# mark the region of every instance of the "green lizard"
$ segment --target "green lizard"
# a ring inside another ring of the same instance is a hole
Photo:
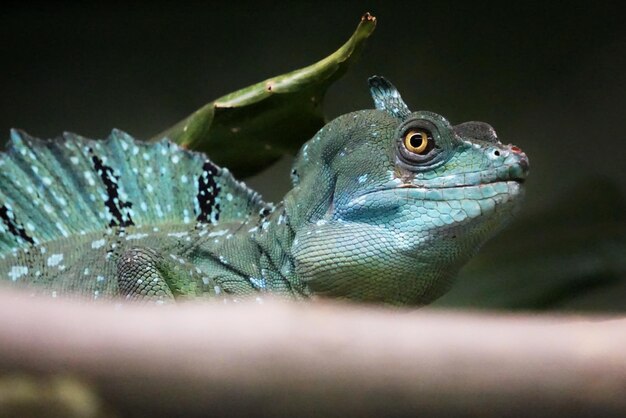
[[[229,300],[268,293],[295,299],[323,296],[408,305],[425,305],[444,293],[461,266],[510,219],[523,193],[523,183],[528,171],[528,158],[519,148],[499,142],[492,127],[482,122],[467,122],[453,127],[444,117],[427,111],[411,112],[394,87],[382,77],[371,77],[369,86],[377,109],[352,112],[330,122],[302,147],[292,169],[293,187],[279,204],[271,205],[200,153],[187,151],[166,140],[155,143],[140,142],[117,130],[105,141],[92,141],[70,133],[55,141],[42,141],[15,130],[7,152],[0,155],[0,278],[8,283],[52,296],[75,295],[97,299],[124,298],[162,303],[195,297]]]

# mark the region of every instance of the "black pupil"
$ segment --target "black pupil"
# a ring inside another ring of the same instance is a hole
[[[423,141],[423,134],[419,133],[411,135],[410,140],[410,145],[414,148],[418,148],[422,145]]]

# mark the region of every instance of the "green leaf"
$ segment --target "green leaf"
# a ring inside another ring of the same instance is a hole
[[[231,170],[239,177],[250,176],[264,169],[286,153],[295,153],[325,122],[322,105],[325,92],[332,83],[343,75],[362,49],[364,42],[374,30],[376,23],[375,17],[366,12],[349,40],[334,53],[314,64],[258,83],[221,97],[207,104],[177,124],[152,138],[157,141],[165,136],[183,147],[207,153],[214,162]]]

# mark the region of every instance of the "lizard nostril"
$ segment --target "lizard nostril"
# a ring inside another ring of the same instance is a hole
[[[515,153],[521,153],[523,152],[519,147],[512,145],[511,144],[510,149],[511,151]]]

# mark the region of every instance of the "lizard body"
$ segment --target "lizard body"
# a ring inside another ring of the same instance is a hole
[[[59,296],[76,294],[96,299],[122,296],[128,299],[168,302],[183,298],[229,299],[270,293],[290,298],[307,298],[316,295],[399,304],[422,305],[445,293],[459,268],[510,219],[520,201],[529,160],[517,146],[500,144],[491,126],[475,121],[453,126],[444,118],[431,112],[410,112],[393,86],[382,77],[372,77],[369,84],[377,109],[354,112],[330,121],[299,152],[292,172],[293,188],[277,206],[263,202],[259,196],[199,153],[183,150],[165,140],[157,144],[142,143],[116,130],[106,142],[92,141],[69,134],[55,142],[37,140],[15,131],[9,151],[0,157],[3,173],[0,177],[0,279],[31,290]]]

